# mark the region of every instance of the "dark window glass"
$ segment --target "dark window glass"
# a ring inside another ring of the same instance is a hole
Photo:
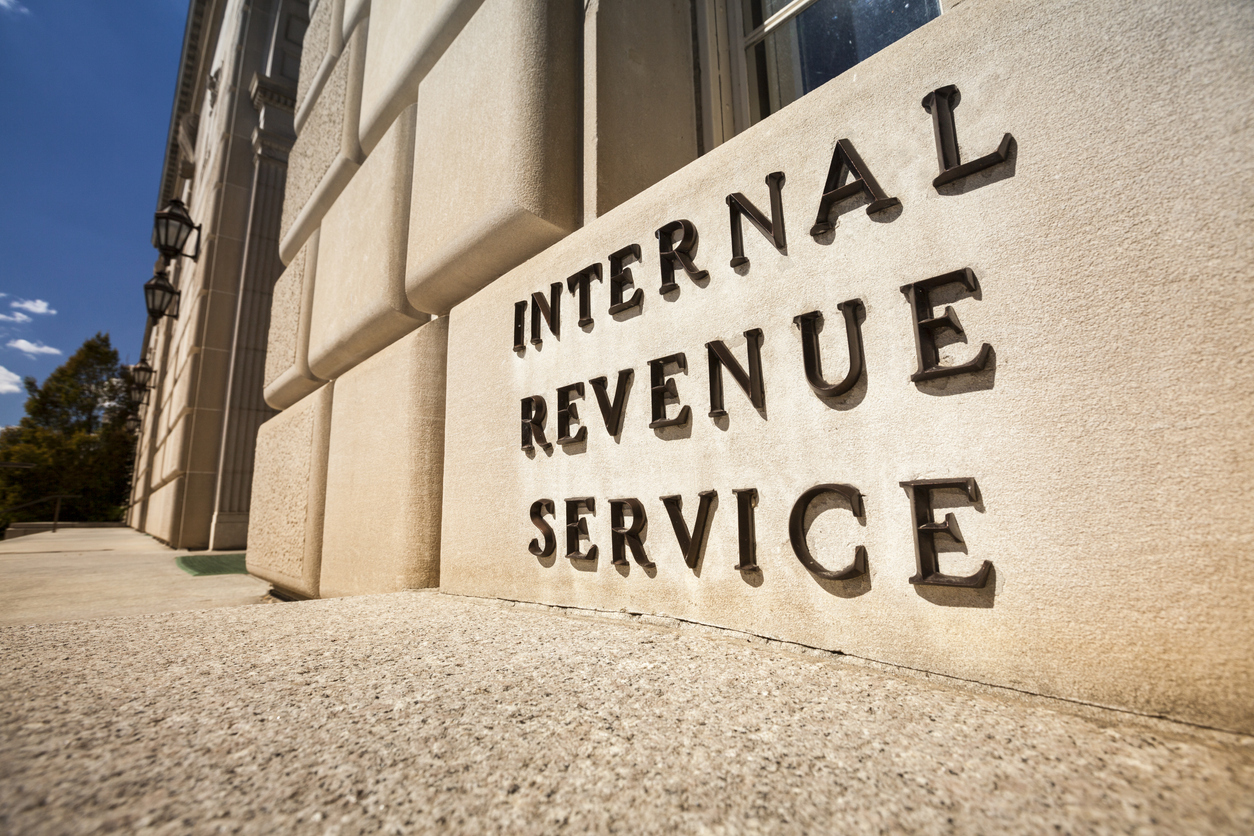
[[[747,48],[751,120],[755,122],[813,90],[940,15],[939,0],[818,0]],[[763,10],[761,0],[746,0],[746,27],[756,11],[756,18],[767,17],[784,3],[768,0]],[[762,25],[760,19],[752,28]]]

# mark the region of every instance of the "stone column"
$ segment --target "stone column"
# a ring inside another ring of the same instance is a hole
[[[237,301],[230,373],[224,401],[224,422],[210,542],[211,550],[244,548],[247,540],[248,515],[257,432],[259,426],[276,413],[263,400],[265,359],[272,289],[284,267],[277,253],[288,157],[293,142],[292,121],[296,94],[287,80],[254,74],[250,87],[251,99],[259,114],[259,125],[253,132],[254,172],[248,232]]]

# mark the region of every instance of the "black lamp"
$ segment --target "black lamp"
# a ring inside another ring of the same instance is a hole
[[[164,270],[158,270],[144,286],[145,300],[149,316],[156,320],[163,316],[170,316],[177,319],[178,314],[180,293],[169,282],[168,273]]]
[[[141,426],[141,421],[138,415],[132,414],[125,419],[125,427],[126,431],[132,434],[137,433]]]
[[[150,383],[154,371],[146,359],[142,359],[141,361],[130,368],[131,378],[137,386],[148,387]]]
[[[131,397],[133,401],[139,404],[147,404],[149,389],[146,387],[140,386],[136,384],[131,386]]]
[[[197,259],[200,251],[201,227],[194,224],[185,206],[180,199],[175,198],[162,210],[155,213],[152,243],[169,262],[182,255]],[[197,232],[194,251],[190,253],[184,252],[184,248],[193,231]]]

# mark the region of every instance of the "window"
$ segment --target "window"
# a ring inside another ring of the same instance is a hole
[[[710,68],[709,88],[704,91],[712,106],[705,109],[707,149],[772,114],[940,15],[941,0],[696,0],[701,19],[703,64]]]

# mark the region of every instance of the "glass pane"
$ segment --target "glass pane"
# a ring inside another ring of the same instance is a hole
[[[744,0],[743,5],[743,16],[742,14],[744,34],[748,34],[761,25],[764,19],[762,4],[762,0]]]
[[[743,0],[743,15],[744,31],[746,35],[763,24],[765,20],[778,12],[792,0]]]
[[[755,122],[792,102],[926,23],[939,15],[939,0],[819,0],[767,35],[765,39],[747,50],[751,120]],[[750,0],[760,5],[761,0]]]

